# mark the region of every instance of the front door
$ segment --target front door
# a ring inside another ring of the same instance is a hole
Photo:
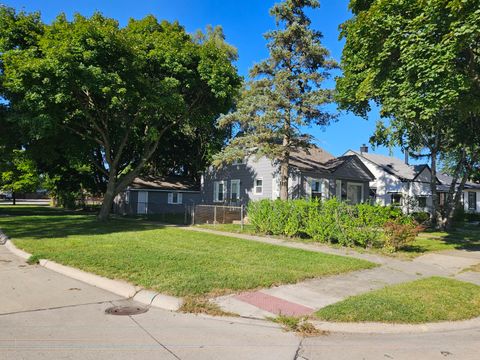
[[[147,214],[148,212],[148,192],[144,191],[140,191],[139,193],[138,191],[137,208],[137,214]]]
[[[359,204],[359,203],[363,202],[363,185],[358,183],[348,183],[347,188],[347,200],[348,200],[350,204]]]

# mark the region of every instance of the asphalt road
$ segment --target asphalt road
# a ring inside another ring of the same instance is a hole
[[[114,316],[105,314],[105,309],[115,304],[133,304],[118,296],[50,271],[42,267],[28,265],[0,245],[0,360],[41,359],[110,359],[201,359],[276,359],[336,359],[479,359],[480,329],[452,332],[392,335],[331,334],[319,337],[303,339],[291,333],[284,332],[272,323],[245,319],[225,318],[209,318],[187,314],[174,313],[153,308],[143,314],[132,316]]]

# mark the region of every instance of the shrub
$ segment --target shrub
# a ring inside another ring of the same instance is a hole
[[[430,220],[430,214],[427,212],[415,212],[411,214],[412,219],[418,223],[421,224],[425,224],[429,222]]]
[[[411,218],[404,216],[399,208],[366,204],[350,205],[334,198],[322,201],[317,199],[309,200],[291,200],[287,201],[275,200],[263,200],[249,203],[248,214],[251,223],[257,232],[274,235],[297,236],[306,235],[315,241],[327,243],[337,243],[343,246],[384,247],[395,250],[403,245],[406,241],[410,241],[408,234],[409,229],[416,226]],[[389,230],[388,237],[383,233]]]
[[[402,248],[413,242],[416,238],[418,234],[423,228],[417,224],[413,222],[398,221],[390,221],[384,224],[384,248],[389,251],[393,252],[397,251]]]

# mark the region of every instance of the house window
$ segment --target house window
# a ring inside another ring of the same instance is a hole
[[[402,195],[398,193],[393,193],[395,194],[391,194],[391,204],[394,205],[401,205],[402,199]]]
[[[477,193],[475,192],[468,192],[468,209],[471,210],[476,210],[477,208]]]
[[[231,180],[231,193],[230,200],[233,202],[237,202],[239,199],[240,201],[240,180]]]
[[[225,186],[224,181],[217,181],[215,182],[214,183],[214,202],[224,202],[225,198]]]
[[[417,197],[418,207],[422,208],[426,208],[427,206],[427,197],[425,196],[419,196]]]
[[[255,187],[254,191],[256,195],[261,195],[263,192],[263,179],[255,179]]]
[[[342,200],[342,181],[340,180],[336,180],[336,196],[337,200]]]
[[[182,194],[177,192],[171,192],[173,193],[168,193],[168,203],[171,204],[182,204]]]
[[[311,185],[311,194],[312,198],[321,198],[322,196],[322,184],[321,180],[312,180]]]

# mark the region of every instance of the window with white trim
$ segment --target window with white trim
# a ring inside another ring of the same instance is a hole
[[[173,193],[168,193],[168,203],[171,204],[182,204],[182,194],[177,192],[171,192]]]
[[[476,210],[477,208],[477,193],[475,192],[468,192],[468,209],[471,210]]]
[[[240,180],[231,180],[230,193],[230,199],[232,202],[236,202],[240,200]]]
[[[312,179],[311,182],[310,187],[311,185],[311,197],[313,198],[317,198],[321,199],[322,197],[322,180],[316,179]]]
[[[263,193],[263,179],[261,178],[256,178],[254,184],[254,193],[257,195],[262,195]]]
[[[421,208],[426,208],[427,206],[427,196],[417,196],[418,207]]]
[[[214,184],[214,202],[224,202],[225,198],[225,185],[224,181],[215,181]]]

